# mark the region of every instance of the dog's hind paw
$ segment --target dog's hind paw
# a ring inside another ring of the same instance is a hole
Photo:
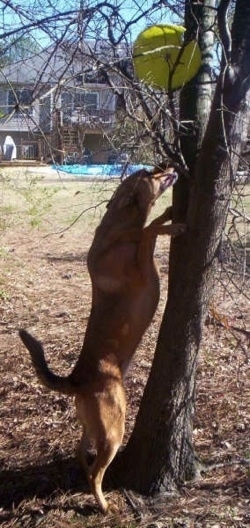
[[[108,505],[107,509],[105,513],[106,515],[111,514],[116,514],[120,512],[118,511],[120,511],[118,506],[112,502],[109,502]]]

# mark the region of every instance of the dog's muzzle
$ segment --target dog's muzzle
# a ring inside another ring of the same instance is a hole
[[[160,187],[161,191],[163,192],[169,187],[175,184],[178,178],[178,174],[176,172],[172,172],[172,173],[166,175],[163,181],[161,182]]]

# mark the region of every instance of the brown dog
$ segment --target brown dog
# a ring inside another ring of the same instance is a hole
[[[92,306],[84,341],[79,358],[71,374],[67,377],[60,377],[50,371],[45,360],[42,346],[37,340],[24,330],[20,330],[20,337],[30,353],[32,361],[38,377],[43,384],[50,389],[75,396],[77,415],[83,426],[83,434],[79,449],[80,458],[87,472],[91,489],[102,511],[106,512],[109,506],[102,492],[102,481],[107,468],[115,456],[123,438],[124,430],[126,402],[123,384],[123,377],[139,342],[142,336],[152,319],[159,300],[159,278],[153,256],[157,235],[162,234],[177,235],[185,231],[183,224],[163,225],[172,216],[169,208],[145,228],[145,223],[152,207],[157,199],[165,189],[174,183],[177,177],[173,170],[168,168],[163,171],[155,169],[153,171],[141,170],[133,174],[121,183],[110,201],[106,212],[97,230],[88,255],[87,263],[92,282]],[[90,441],[94,444],[97,454],[92,465],[86,463],[86,452]]]

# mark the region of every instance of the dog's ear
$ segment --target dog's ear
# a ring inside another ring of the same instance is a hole
[[[136,195],[134,192],[130,192],[128,193],[123,193],[117,201],[116,205],[117,207],[117,209],[121,209],[133,204],[136,200]]]

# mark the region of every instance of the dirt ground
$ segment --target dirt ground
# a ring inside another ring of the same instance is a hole
[[[249,491],[249,398],[250,394],[248,360],[249,303],[245,296],[247,285],[246,278],[234,271],[234,275],[218,271],[218,282],[205,329],[198,370],[196,412],[194,428],[194,441],[197,454],[208,467],[195,482],[184,484],[178,495],[150,498],[140,497],[129,491],[118,489],[107,479],[104,484],[105,493],[120,506],[120,514],[104,517],[100,515],[89,492],[85,478],[74,458],[74,452],[81,433],[75,414],[73,400],[47,391],[36,380],[28,356],[17,335],[18,328],[25,327],[43,341],[51,367],[60,374],[67,374],[75,363],[83,338],[91,303],[91,288],[86,266],[86,257],[94,232],[104,210],[105,203],[116,184],[112,182],[85,182],[58,175],[55,171],[29,169],[1,170],[0,179],[0,352],[1,356],[0,415],[0,524],[6,528],[19,527],[63,528],[72,527],[134,528],[140,526],[147,528],[243,528],[250,525]],[[169,241],[166,237],[160,239],[156,249],[156,255],[161,277],[161,300],[156,315],[139,348],[126,382],[128,406],[125,443],[131,431],[151,363],[167,292],[167,281]],[[170,192],[162,201],[162,208],[171,198]]]

